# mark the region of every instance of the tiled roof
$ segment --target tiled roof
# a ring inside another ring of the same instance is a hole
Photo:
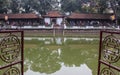
[[[6,15],[7,16],[8,16],[9,19],[31,19],[42,18],[37,15],[33,13],[26,13],[24,14],[0,14],[0,19],[4,19]]]
[[[68,19],[110,19],[110,16],[112,15],[108,14],[86,14],[76,13],[72,13],[68,16],[65,17]],[[23,14],[0,14],[0,19],[5,19],[5,16],[8,16],[8,19],[32,19],[43,18],[41,17],[40,16],[33,13],[25,13]],[[50,11],[50,13],[49,11],[47,15],[43,15],[43,17],[49,17],[54,18],[59,17],[63,17],[65,16],[60,13],[61,12],[55,11]]]
[[[51,11],[49,12],[45,15],[42,17],[52,17],[50,18],[59,17],[65,17],[58,11]]]
[[[66,17],[69,19],[110,19],[110,16],[112,15],[108,14],[84,14],[76,13],[72,13],[68,16]]]

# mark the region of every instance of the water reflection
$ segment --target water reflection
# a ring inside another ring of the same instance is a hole
[[[26,56],[25,62],[25,66],[27,64],[29,64],[31,70],[37,72],[45,73],[50,74],[55,72],[60,69],[61,65],[60,66],[58,51],[54,50],[55,51],[50,51],[49,49],[43,48],[41,48],[39,49],[30,50],[29,53],[30,54],[26,54],[31,56]]]
[[[98,57],[96,49],[96,47],[98,47],[96,40],[98,41],[98,39],[94,38],[61,38],[57,37],[59,38],[25,38],[25,40],[30,41],[38,42],[36,43],[36,48],[30,48],[33,43],[34,42],[29,43],[25,43],[25,45],[31,46],[27,48],[25,48],[25,75],[91,75],[96,73],[97,62],[96,62]],[[45,43],[39,44],[39,42],[43,42]],[[37,41],[34,40],[38,39],[37,40]],[[53,44],[54,43],[56,44]]]
[[[92,71],[90,70],[86,64],[81,64],[81,66],[77,67],[67,67],[63,65],[61,68],[62,69],[52,74],[48,74],[42,73],[42,74],[38,72],[35,72],[29,69],[28,69],[26,73],[25,71],[25,75],[92,75]]]
[[[62,38],[58,37],[59,38],[55,38],[56,45],[57,44],[62,44],[63,40],[62,42]]]

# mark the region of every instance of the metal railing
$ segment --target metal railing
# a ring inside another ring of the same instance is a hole
[[[100,34],[100,41],[99,52],[98,67],[98,75],[120,75],[120,65],[119,67],[120,64],[120,60],[119,62],[120,58],[120,33],[118,32],[113,32],[105,31],[101,31]]]
[[[24,40],[23,39],[24,35],[23,31],[0,31],[0,75],[23,75],[24,71],[23,68],[24,68],[23,66],[24,62],[23,64],[24,59],[23,52],[24,54],[23,49],[23,44]]]

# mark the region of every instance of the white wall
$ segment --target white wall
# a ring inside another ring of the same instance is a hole
[[[63,20],[63,18],[57,18],[57,21],[56,21],[58,25],[62,25],[61,24]]]
[[[45,23],[51,24],[50,23],[50,18],[46,18],[44,19]]]
[[[63,20],[63,18],[56,18],[56,22],[58,25],[62,25],[61,24]],[[51,23],[50,18],[46,18],[44,19],[45,23],[51,24],[50,21]]]

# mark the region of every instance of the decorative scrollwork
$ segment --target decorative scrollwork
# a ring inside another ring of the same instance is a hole
[[[3,75],[20,75],[20,73],[19,69],[15,67],[10,67],[12,68],[7,69],[4,73]]]
[[[11,62],[15,61],[15,59],[19,56],[20,50],[20,42],[17,36],[11,34],[7,36],[2,39],[0,43],[0,56],[3,61],[7,63],[11,63]]]
[[[102,47],[103,52],[103,56],[104,60],[110,63],[114,63],[118,61],[120,58],[120,43],[118,39],[114,36],[113,35],[109,35],[105,37],[103,41],[103,49]]]
[[[101,71],[100,75],[115,75],[115,73],[109,68],[103,68]]]

